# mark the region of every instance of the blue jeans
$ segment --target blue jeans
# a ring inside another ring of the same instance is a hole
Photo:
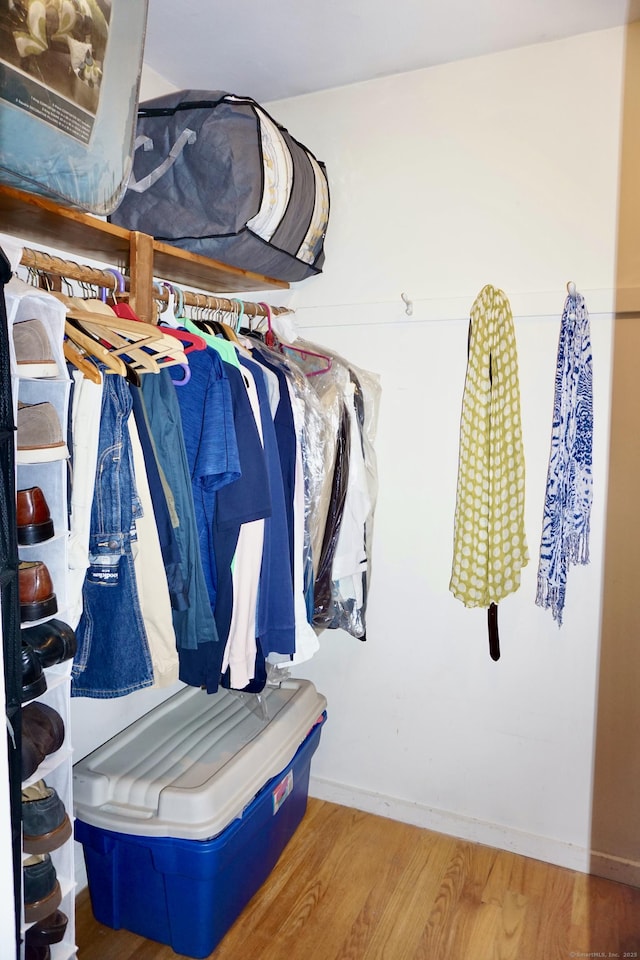
[[[123,377],[103,374],[103,393],[98,454],[89,546],[89,566],[83,587],[83,612],[76,631],[78,647],[72,669],[72,695],[99,698],[118,697],[153,684],[153,668],[137,591],[131,545],[135,537],[135,520],[142,512],[136,489],[128,426],[132,405],[128,384]]]

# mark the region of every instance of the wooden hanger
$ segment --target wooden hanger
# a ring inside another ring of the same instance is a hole
[[[110,371],[119,375],[126,377],[128,372],[123,360],[108,349],[87,332],[81,328],[78,321],[71,318],[65,322],[65,332],[67,337],[88,353],[94,356],[105,364]]]
[[[139,341],[133,341],[122,335],[110,326],[106,328],[100,324],[95,324],[92,319],[81,322],[84,328],[99,339],[110,343],[110,354],[125,358],[128,365],[140,372],[146,372],[159,373],[159,367],[153,354],[147,352],[143,347],[147,345],[147,340]]]
[[[111,329],[123,336],[127,334],[136,334],[130,339],[138,345],[151,346],[154,341],[162,336],[157,326],[146,322],[117,316],[109,306],[98,299],[84,300],[80,298],[70,297],[54,291],[53,295],[67,306],[67,317],[78,320],[83,324],[89,321],[107,331]]]
[[[102,377],[100,371],[89,358],[89,355],[84,351],[74,342],[67,337],[63,342],[63,350],[65,358],[82,373],[87,378],[97,384],[102,383]]]
[[[120,317],[105,303],[97,299],[84,300],[56,293],[56,297],[66,306],[68,320],[73,321],[76,332],[80,324],[80,338],[76,335],[75,339],[86,351],[91,352],[117,372],[139,383],[138,373],[150,372],[158,373],[160,368],[156,357],[167,357],[170,353],[169,344],[177,356],[173,362],[179,363],[186,362],[183,352],[164,336],[157,326],[127,317]],[[105,357],[107,353],[117,359],[122,358],[122,368],[118,368],[118,364],[109,364]],[[99,344],[101,349],[96,352],[94,344]],[[90,341],[80,339],[89,335]]]

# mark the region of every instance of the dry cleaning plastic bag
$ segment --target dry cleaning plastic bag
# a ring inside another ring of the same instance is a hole
[[[183,90],[142,103],[139,108],[134,166],[126,194],[111,219],[114,224],[153,235],[157,239],[228,264],[284,281],[296,281],[321,272],[324,259],[324,238],[329,216],[329,189],[324,165],[252,99],[219,91]]]

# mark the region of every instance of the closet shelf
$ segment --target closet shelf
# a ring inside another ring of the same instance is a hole
[[[77,210],[61,206],[45,197],[28,193],[0,184],[0,230],[33,243],[44,244],[76,255],[81,251],[86,257],[116,266],[124,273],[130,273],[137,250],[147,249],[153,275],[187,285],[225,293],[279,289],[288,289],[289,283],[256,273],[227,265],[155,240],[144,234],[133,232]]]
[[[181,249],[159,241],[154,241],[154,271],[156,276],[173,280],[177,283],[203,288],[221,293],[234,293],[246,291],[257,291],[265,289],[289,289],[289,283],[239,268],[229,266],[217,261]]]

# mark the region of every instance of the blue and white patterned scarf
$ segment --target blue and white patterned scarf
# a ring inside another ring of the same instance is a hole
[[[592,448],[593,426],[592,359],[589,318],[583,296],[567,296],[562,316],[557,359],[552,434],[538,572],[536,604],[552,610],[553,617],[561,626],[565,601],[568,568],[570,564],[586,564],[589,560],[589,535],[592,498]]]

